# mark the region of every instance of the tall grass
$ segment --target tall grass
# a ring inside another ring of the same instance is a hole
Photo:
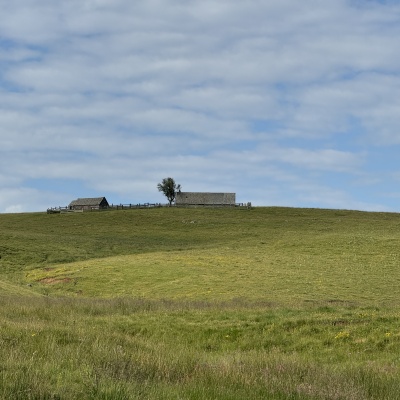
[[[333,399],[395,399],[400,390],[398,355],[397,351],[400,341],[396,313],[371,309],[334,308],[325,306],[300,310],[267,307],[259,304],[231,302],[219,303],[155,301],[124,299],[103,300],[99,299],[24,298],[2,297],[1,363],[0,398],[40,399],[111,398],[131,399],[174,398],[203,399],[261,399],[310,398]]]

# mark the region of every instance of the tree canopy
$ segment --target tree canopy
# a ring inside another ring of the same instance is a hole
[[[172,203],[175,199],[177,191],[181,191],[181,186],[180,184],[176,184],[174,179],[170,177],[166,178],[164,178],[161,183],[158,183],[157,187],[159,191],[163,193],[167,198],[170,206]]]

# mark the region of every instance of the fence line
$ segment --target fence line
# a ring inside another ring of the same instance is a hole
[[[47,209],[47,214],[64,213],[82,212],[95,211],[118,210],[137,209],[157,208],[164,207],[170,207],[170,204],[152,203],[146,203],[140,204],[112,204],[106,207],[92,206],[86,206],[82,208],[78,209],[71,209],[68,207],[52,207]],[[234,204],[181,204],[177,205],[173,204],[172,207],[184,207],[188,208],[193,207],[244,207],[251,208],[251,203],[236,203]]]
[[[221,207],[225,208],[232,207],[244,207],[249,208],[251,207],[251,203],[236,203],[232,204],[212,203],[195,203],[191,204],[187,203],[179,203],[181,204],[174,205],[172,206],[181,208],[188,207],[186,208],[195,207],[214,207],[218,208]]]
[[[166,206],[159,203],[146,203],[142,204],[112,204],[106,207],[92,206],[85,206],[81,208],[77,209],[71,209],[68,207],[52,207],[47,209],[47,213],[51,214],[54,213],[82,212],[93,211],[117,210],[132,209],[137,209],[162,207]]]
[[[106,209],[118,209],[116,210],[123,209],[127,209],[150,208],[156,208],[166,206],[159,203],[145,203],[143,204],[122,204],[116,205],[112,204]]]

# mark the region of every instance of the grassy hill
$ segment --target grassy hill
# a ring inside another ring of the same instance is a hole
[[[400,215],[392,213],[371,213],[351,211],[260,207],[251,209],[170,208],[62,214],[0,214],[0,290],[2,331],[0,339],[3,346],[0,394],[3,398],[92,398],[289,399],[394,399],[400,391],[399,371],[400,251]]]
[[[400,300],[399,248],[400,242],[400,215],[394,214],[325,210],[312,210],[281,208],[226,209],[163,209],[102,212],[51,215],[43,214],[0,214],[0,276],[2,281],[25,286],[29,284],[37,293],[105,297],[124,296],[154,298],[183,298],[207,300],[227,300],[239,297],[258,299],[287,304],[303,302],[340,301],[373,305],[398,305]]]

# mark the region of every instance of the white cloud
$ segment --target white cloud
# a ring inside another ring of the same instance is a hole
[[[0,208],[1,212],[9,213],[13,213],[37,211],[45,211],[49,207],[62,204],[63,196],[62,194],[53,193],[50,191],[14,186],[15,187],[3,187],[0,191]]]

